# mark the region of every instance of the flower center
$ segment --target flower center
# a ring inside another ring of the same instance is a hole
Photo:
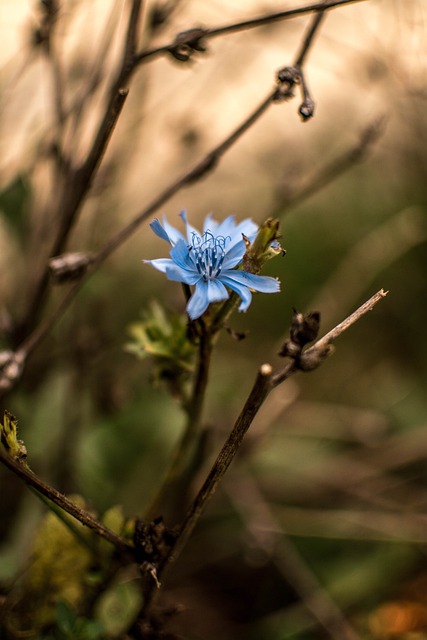
[[[225,250],[226,243],[232,237],[215,236],[208,230],[201,236],[194,232],[192,238],[192,243],[188,250],[193,251],[194,260],[198,271],[205,281],[214,279],[220,274],[226,251]]]

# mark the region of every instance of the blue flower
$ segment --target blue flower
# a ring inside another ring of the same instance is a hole
[[[252,220],[248,219],[236,224],[232,215],[219,224],[210,215],[206,216],[202,233],[190,225],[183,210],[180,215],[186,226],[186,236],[169,224],[164,216],[162,225],[157,218],[150,225],[155,234],[169,243],[172,247],[169,258],[143,261],[164,273],[171,280],[194,286],[194,291],[187,305],[187,312],[191,320],[199,318],[208,308],[209,304],[225,300],[229,297],[227,287],[238,294],[242,300],[238,311],[247,311],[252,299],[251,290],[267,293],[274,293],[280,291],[280,283],[275,278],[257,275],[235,268],[241,263],[246,250],[243,234],[251,241],[256,235],[258,227]]]

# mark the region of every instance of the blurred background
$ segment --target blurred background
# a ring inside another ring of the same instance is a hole
[[[307,608],[303,587],[318,581],[323,598],[332,597],[363,638],[427,638],[427,365],[426,317],[427,163],[427,7],[423,0],[371,0],[337,8],[327,13],[305,65],[306,78],[316,104],[315,118],[303,124],[298,115],[299,98],[272,106],[203,180],[182,190],[154,214],[179,227],[178,214],[184,207],[195,226],[211,211],[218,220],[231,214],[261,223],[270,216],[279,218],[286,257],[272,260],[263,272],[281,278],[282,294],[256,297],[247,314],[233,316],[232,328],[249,333],[243,342],[224,334],[215,353],[205,415],[213,460],[239,412],[261,363],[283,364],[277,354],[289,328],[293,311],[320,310],[322,335],[382,287],[390,292],[386,299],[336,342],[336,353],[317,371],[292,378],[270,396],[250,431],[243,450],[196,531],[167,587],[166,601],[183,603],[185,609],[172,624],[182,638],[304,640],[326,637]],[[139,360],[125,350],[131,327],[154,299],[170,310],[182,312],[185,305],[180,287],[143,264],[141,260],[167,256],[167,247],[144,223],[87,283],[59,324],[31,356],[19,384],[1,401],[1,408],[16,414],[32,468],[61,491],[80,494],[99,513],[119,503],[128,517],[142,512],[152,496],[183,426],[183,414],[161,384],[153,385],[149,360]],[[276,70],[294,61],[311,18],[303,16],[211,39],[207,51],[185,65],[167,56],[145,62],[131,79],[129,96],[106,154],[67,246],[69,251],[96,251],[155,197],[228,135],[272,90]],[[45,204],[55,197],[55,177],[47,149],[55,118],[51,69],[33,42],[41,11],[37,1],[3,0],[0,9],[0,143],[0,290],[1,348],[8,349],[8,329],[24,312],[26,296],[55,220],[44,218]],[[84,153],[92,137],[121,48],[127,15],[125,2],[69,0],[62,2],[54,38],[62,76],[64,106],[72,104],[101,59],[104,73],[75,130],[65,131],[65,140],[77,159]],[[141,47],[169,43],[178,32],[200,24],[213,27],[310,3],[259,1],[184,0],[168,3],[145,2]],[[0,468],[0,582],[7,585],[30,555],[32,541],[45,509],[9,471]],[[52,286],[46,313],[64,295],[64,287]],[[167,20],[158,25],[153,18],[160,7],[168,8]]]

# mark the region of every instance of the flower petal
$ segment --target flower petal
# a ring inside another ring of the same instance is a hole
[[[202,277],[199,273],[190,271],[181,267],[172,261],[171,262],[172,264],[168,265],[165,271],[165,273],[169,280],[181,282],[188,285],[193,285],[197,283]]]
[[[170,240],[169,236],[158,219],[156,218],[150,223],[150,227],[157,236],[163,239],[172,244]]]
[[[242,238],[239,243],[238,241],[235,245],[228,249],[228,247],[226,251],[222,267],[223,270],[232,269],[235,267],[241,262],[246,251],[246,246]]]
[[[146,264],[149,264],[166,275],[168,279],[190,285],[194,285],[202,277],[197,272],[193,272],[179,266],[174,260],[167,258],[163,259],[147,260],[142,261]]]
[[[152,266],[158,270],[164,273],[166,273],[167,268],[173,265],[174,263],[172,259],[166,258],[164,259],[162,258],[158,259],[150,260],[143,260],[144,263]]]
[[[226,276],[224,276],[221,273],[219,277],[224,284],[225,284],[236,293],[238,294],[241,299],[241,303],[237,310],[242,311],[246,311],[248,308],[252,300],[252,294],[250,290],[247,286],[241,284]]]
[[[228,270],[221,271],[220,278],[229,287],[228,281],[233,281],[233,282],[247,287],[258,292],[269,293],[280,292],[280,282],[275,278],[268,276],[262,276],[238,270]]]
[[[211,213],[206,216],[203,227],[203,233],[207,232],[205,231],[210,231],[215,237],[217,234],[218,223],[214,220],[212,215]]]
[[[201,279],[196,285],[195,290],[187,305],[187,312],[191,320],[194,320],[200,317],[207,309],[210,303],[217,302],[227,299],[229,295],[225,287],[218,279],[205,281]]]
[[[228,230],[227,234],[224,232],[227,230],[222,231],[223,235],[227,235],[231,237],[231,239],[227,245],[229,251],[234,245],[242,240],[242,233],[251,240],[255,237],[258,230],[258,226],[250,219],[245,219],[237,225],[234,225],[234,228]],[[228,221],[227,218],[224,223]]]
[[[186,241],[185,236],[177,229],[168,223],[166,216],[164,214],[163,219],[163,224],[164,230],[168,237],[170,244],[173,246],[180,240]]]
[[[208,287],[208,291],[207,295],[210,303],[217,302],[228,299],[229,295],[225,287],[222,282],[218,279],[212,279],[207,282]]]
[[[191,320],[194,320],[200,317],[206,310],[209,305],[208,292],[207,282],[201,280],[196,286],[193,294],[189,300],[186,309],[187,313]]]
[[[221,222],[217,224],[216,230],[216,234],[226,237],[231,236],[235,233],[236,225],[235,220],[235,216],[231,215],[226,218]]]
[[[184,240],[179,240],[174,247],[170,250],[170,255],[173,261],[178,265],[183,268],[193,272],[197,272],[197,267],[196,267],[192,253],[189,249],[188,245]]]

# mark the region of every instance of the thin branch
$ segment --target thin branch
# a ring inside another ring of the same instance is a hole
[[[287,10],[237,23],[233,25],[209,29],[209,35],[212,37],[221,35],[225,33],[235,32],[265,25],[270,23],[292,18],[309,13],[326,11],[338,7],[366,0],[331,0],[329,1],[316,3],[308,6]]]
[[[216,166],[222,157],[228,150],[250,127],[254,125],[273,103],[281,100],[283,96],[276,86],[257,107],[223,141],[206,154],[204,158],[178,180],[169,186],[145,209],[135,216],[133,220],[110,240],[94,257],[97,264],[106,258],[134,233],[134,232],[158,207],[162,205],[182,188],[197,181]],[[320,20],[316,14],[310,29],[304,39],[301,51],[297,58],[300,67],[313,41],[313,37],[320,24]]]
[[[71,147],[73,141],[78,141],[78,130],[80,125],[84,120],[83,115],[86,108],[90,105],[90,101],[94,93],[101,83],[103,79],[109,52],[118,23],[119,23],[118,16],[119,4],[115,3],[112,8],[97,53],[90,66],[86,75],[86,82],[80,88],[73,100],[71,101],[67,111],[66,116],[72,118],[72,125],[68,134],[68,138]]]
[[[271,365],[266,363],[261,366],[252,389],[231,433],[220,452],[211,470],[197,496],[189,510],[180,532],[179,544],[174,548],[174,558],[185,544],[200,516],[204,509],[206,503],[216,490],[218,484],[228,469],[239,449],[246,433],[263,403],[272,389],[271,381],[272,369]]]
[[[0,445],[0,461],[27,484],[68,513],[99,536],[103,538],[115,546],[119,551],[128,553],[132,552],[133,548],[127,541],[93,517],[90,513],[81,508],[61,493],[43,481],[32,471],[26,466],[17,461],[5,451],[4,447]]]
[[[229,436],[224,444],[207,477],[196,497],[190,507],[173,545],[157,570],[156,577],[160,581],[168,567],[178,558],[211,498],[213,497],[219,484],[239,450],[245,435],[262,405],[272,390],[292,375],[301,370],[295,360],[291,360],[285,367],[274,373],[270,364],[262,364],[248,398]],[[317,365],[322,364],[324,350],[329,347],[331,341],[335,339],[375,306],[386,294],[382,289],[347,318],[315,343],[310,349],[317,360]],[[146,595],[145,612],[151,607],[155,593],[155,587],[154,583]]]
[[[364,315],[373,309],[376,304],[386,296],[388,292],[381,289],[357,309],[349,316],[330,331],[313,345],[304,351],[302,356],[307,364],[306,371],[311,370],[320,365],[330,352],[331,348],[331,343]],[[272,376],[272,383],[275,388],[288,378],[293,372],[289,372],[289,364]]]
[[[175,501],[179,503],[174,505],[175,511],[179,514],[179,509],[185,500],[186,494],[185,488],[181,481],[190,467],[197,452],[197,437],[200,432],[202,416],[208,381],[213,345],[212,332],[203,324],[200,329],[198,358],[197,367],[193,382],[193,388],[186,407],[187,413],[187,419],[183,434],[173,453],[170,466],[164,479],[161,483],[155,496],[145,514],[145,519],[149,521],[159,516],[159,513],[165,513],[165,502],[170,492],[179,491],[181,499],[175,495]]]
[[[388,292],[381,289],[343,321],[337,325],[304,353],[314,353],[319,350],[321,350],[339,337],[346,330],[360,319],[363,315],[372,310],[379,301],[387,296]]]
[[[366,0],[334,0],[327,2],[317,3],[307,6],[283,11],[256,18],[227,25],[212,28],[200,29],[201,33],[202,41],[212,38],[249,29],[258,27],[275,22],[289,19],[309,13],[326,11],[341,6]],[[153,58],[161,55],[168,54],[177,46],[177,39],[167,44],[150,49],[144,50],[137,54],[135,59],[136,65]],[[194,29],[189,29],[183,32],[183,35],[188,34],[188,38],[190,43]],[[185,38],[181,44],[185,44]]]
[[[307,55],[310,49],[316,34],[325,15],[326,3],[324,3],[324,8],[317,13],[314,18],[306,35],[304,39],[299,53],[296,58],[295,65],[296,66],[301,68],[304,63]]]
[[[124,87],[135,69],[134,58],[139,21],[142,5],[142,0],[133,0],[129,18],[127,33],[122,61],[116,78],[113,82],[110,91],[109,100],[99,124],[98,129],[86,158],[79,167],[70,167],[69,174],[65,176],[62,193],[59,198],[57,209],[60,213],[60,221],[59,228],[48,257],[55,256],[62,252],[69,234],[73,227],[85,197],[90,189],[95,174],[102,160],[129,91]],[[36,321],[46,296],[49,280],[47,267],[41,275],[33,291],[21,329],[20,333],[26,335],[29,327]]]
[[[130,14],[127,33],[125,41],[124,61],[123,65],[124,69],[133,68],[135,63],[134,58],[137,47],[138,32],[142,6],[142,0],[132,0],[132,8]]]
[[[181,177],[169,186],[160,194],[143,210],[135,216],[131,222],[117,233],[95,256],[95,263],[100,263],[124,243],[136,230],[141,224],[161,206],[183,188],[199,180],[215,167],[226,152],[260,117],[268,108],[273,103],[276,92],[275,88],[248,117],[224,140],[205,155],[205,157]]]

